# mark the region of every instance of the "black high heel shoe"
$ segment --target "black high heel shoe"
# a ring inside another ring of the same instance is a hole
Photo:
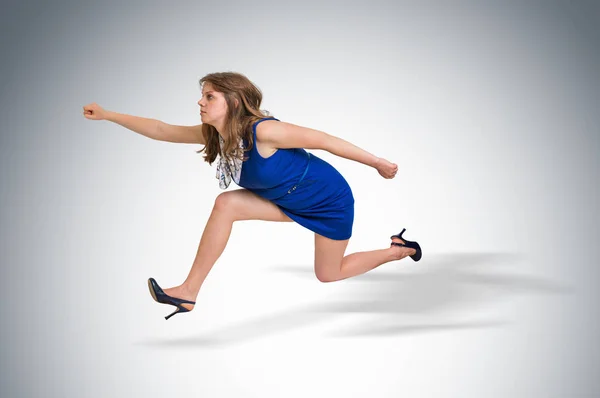
[[[151,294],[154,300],[160,303],[172,305],[178,307],[175,311],[169,315],[164,318],[167,320],[177,313],[189,312],[190,310],[181,304],[190,304],[195,305],[195,302],[190,301],[182,299],[175,298],[165,294],[161,288],[157,283],[154,278],[148,278],[148,286]]]
[[[392,245],[411,248],[416,250],[415,254],[410,256],[415,262],[419,261],[422,257],[422,253],[420,245],[416,242],[406,240],[406,239],[402,238],[402,234],[406,231],[405,227],[398,235],[393,235],[389,238],[398,238],[405,242],[406,243],[402,244],[397,242],[392,242]]]

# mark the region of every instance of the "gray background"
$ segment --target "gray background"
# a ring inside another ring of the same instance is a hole
[[[190,2],[173,5],[158,2],[18,4],[6,5],[0,18],[1,67],[0,206],[1,315],[0,397],[129,397],[133,396],[286,397],[329,396],[352,397],[595,397],[598,393],[598,275],[600,104],[599,11],[592,3],[450,2],[410,4],[375,1],[339,4],[325,2]],[[406,238],[420,241],[425,251],[422,262],[391,262],[365,275],[333,284],[319,284],[313,273],[313,233],[295,224],[254,222],[236,223],[228,246],[202,288],[195,311],[164,321],[171,308],[153,302],[145,281],[153,275],[166,288],[184,280],[219,189],[214,171],[195,152],[200,146],[155,142],[111,123],[84,119],[81,107],[93,101],[108,109],[178,124],[198,124],[199,77],[215,71],[238,71],[249,77],[264,93],[263,106],[279,119],[334,134],[399,165],[398,177],[388,181],[364,165],[315,150],[342,172],[352,186],[356,200],[356,221],[347,253],[388,247],[390,235],[407,227]]]

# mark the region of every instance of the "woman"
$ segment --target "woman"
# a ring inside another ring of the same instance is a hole
[[[203,144],[204,158],[211,166],[219,154],[217,176],[221,188],[226,189],[232,180],[243,189],[221,193],[217,198],[202,236],[196,256],[188,276],[182,285],[163,290],[152,277],[147,281],[153,300],[178,307],[167,319],[179,312],[187,312],[193,309],[200,288],[210,270],[225,248],[235,221],[252,220],[295,222],[315,232],[315,275],[321,282],[331,282],[362,274],[382,264],[409,256],[416,262],[422,257],[419,244],[402,239],[402,233],[392,236],[390,248],[344,255],[351,234],[354,215],[354,200],[351,189],[340,173],[328,163],[303,149],[322,149],[336,155],[374,167],[385,179],[395,178],[397,165],[369,153],[341,139],[320,131],[282,122],[273,117],[266,117],[260,109],[263,93],[246,77],[238,72],[211,73],[200,79],[203,97],[198,101],[202,124],[195,126],[175,126],[153,119],[149,119],[107,111],[94,103],[84,107],[84,117],[93,120],[109,120],[150,138],[170,142]]]

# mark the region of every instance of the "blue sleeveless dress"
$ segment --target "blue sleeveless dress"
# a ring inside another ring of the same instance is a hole
[[[286,215],[299,224],[316,233],[334,240],[345,240],[351,237],[354,218],[354,199],[350,186],[341,174],[327,162],[301,148],[286,149],[281,148],[268,158],[263,158],[256,149],[256,125],[265,120],[280,120],[273,117],[260,120],[252,125],[254,144],[251,150],[244,154],[249,158],[243,162],[238,185],[276,204]],[[249,143],[244,139],[243,145],[247,148]]]

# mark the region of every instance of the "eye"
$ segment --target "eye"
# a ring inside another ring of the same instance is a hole
[[[212,98],[212,95],[209,94],[207,97],[210,98]]]

